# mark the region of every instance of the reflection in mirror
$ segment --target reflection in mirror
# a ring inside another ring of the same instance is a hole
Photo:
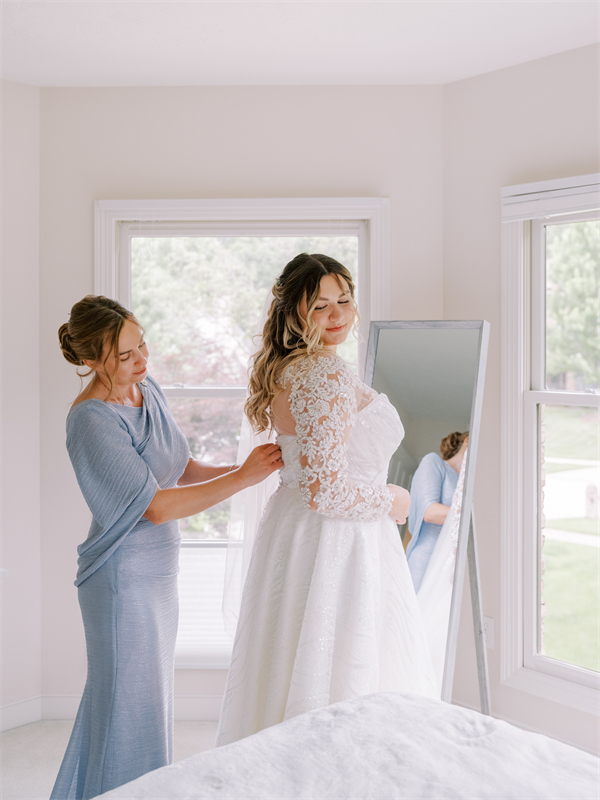
[[[446,658],[458,533],[467,526],[462,525],[462,508],[470,515],[471,501],[462,487],[467,486],[470,494],[474,476],[466,477],[468,462],[474,463],[473,443],[476,451],[477,433],[471,427],[479,424],[479,414],[472,415],[478,375],[485,360],[482,344],[482,334],[488,323],[474,322],[372,322],[365,374],[365,379],[376,391],[385,393],[396,408],[405,429],[405,438],[391,459],[388,480],[409,490],[411,494],[411,510],[407,523],[399,527],[406,549],[409,568],[417,596],[441,692]]]

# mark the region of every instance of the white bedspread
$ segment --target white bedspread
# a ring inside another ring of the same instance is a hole
[[[383,693],[347,701],[306,713],[235,743],[192,756],[185,761],[157,770],[101,796],[107,800],[146,798],[165,800],[198,800],[208,798],[251,800],[315,799],[356,800],[433,799],[482,800],[597,800],[599,788],[599,761],[595,757],[544,736],[519,730],[511,724],[439,701],[393,693]]]

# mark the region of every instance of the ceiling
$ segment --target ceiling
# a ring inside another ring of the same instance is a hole
[[[443,84],[598,42],[599,4],[594,0],[532,0],[411,1],[395,0],[221,0],[217,2],[164,0],[55,0],[49,3],[32,0],[2,0],[2,78],[40,86],[295,85]]]

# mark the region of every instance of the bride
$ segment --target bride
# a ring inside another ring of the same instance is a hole
[[[336,352],[358,320],[350,271],[329,256],[300,254],[288,264],[272,289],[274,296],[250,374],[250,393],[245,413],[256,430],[275,429],[284,464],[279,485],[263,515],[250,560],[216,742],[217,746],[230,743],[304,712],[347,699],[380,691],[398,691],[435,697],[437,687],[415,595],[396,523],[405,521],[410,501],[406,489],[385,483],[389,460],[405,434],[396,411],[387,398],[363,384]]]

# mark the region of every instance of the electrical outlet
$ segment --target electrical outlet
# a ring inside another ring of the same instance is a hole
[[[485,643],[487,649],[494,650],[494,622],[493,618],[483,616],[484,637]]]

